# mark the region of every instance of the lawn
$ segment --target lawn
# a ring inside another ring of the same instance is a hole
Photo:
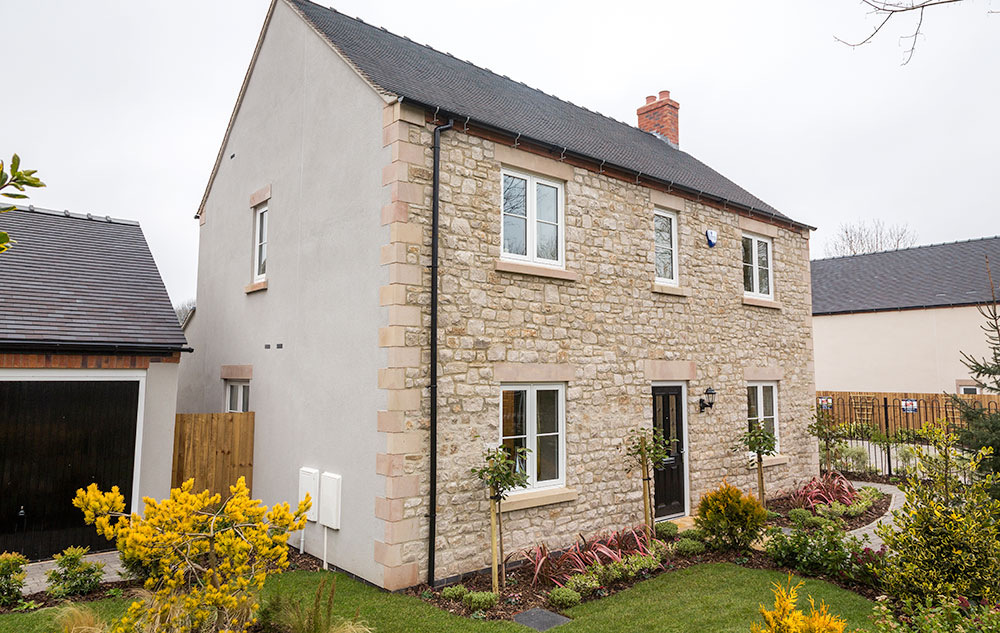
[[[775,572],[748,569],[730,564],[704,564],[658,576],[608,598],[583,604],[568,611],[573,621],[557,629],[559,633],[630,632],[667,633],[696,630],[705,633],[748,633],[751,621],[759,620],[757,613],[760,602],[771,604],[771,583],[785,581],[785,576]],[[379,633],[410,633],[447,631],[457,633],[526,632],[531,630],[511,622],[482,622],[454,616],[416,598],[383,592],[341,575],[337,575],[336,608],[344,616],[353,616],[357,611]],[[806,606],[808,595],[831,604],[832,611],[846,618],[850,629],[866,626],[873,604],[856,594],[818,580],[806,580],[800,595],[800,607]],[[0,615],[0,633],[49,633],[52,629],[52,610],[48,609],[29,614]],[[271,577],[264,592],[284,591],[310,598],[326,572],[300,572]],[[121,613],[128,604],[123,600],[105,600],[93,604],[108,618]]]

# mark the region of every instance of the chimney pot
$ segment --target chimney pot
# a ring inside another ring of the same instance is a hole
[[[679,147],[679,103],[670,98],[670,92],[666,90],[661,90],[658,97],[646,96],[646,103],[637,109],[638,121],[638,127],[644,131],[660,135],[674,147]]]

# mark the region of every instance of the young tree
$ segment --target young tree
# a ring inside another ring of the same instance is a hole
[[[776,454],[776,438],[774,434],[766,430],[759,421],[754,421],[748,431],[740,436],[734,449],[739,453],[749,453],[753,455],[757,470],[758,488],[758,495],[761,505],[766,506],[764,470],[763,461],[765,457]]]
[[[981,327],[985,335],[989,349],[988,355],[978,358],[962,351],[962,362],[969,370],[972,377],[983,390],[1000,394],[1000,308],[997,301],[996,289],[991,274],[988,256],[986,260],[987,278],[990,285],[992,301],[977,308],[986,321]],[[954,395],[953,400],[959,408],[966,425],[959,433],[962,443],[973,450],[992,448],[992,455],[982,460],[980,467],[982,472],[1000,473],[1000,411],[991,412],[985,408],[979,408]],[[992,493],[995,498],[1000,499],[1000,481],[993,488]]]
[[[671,440],[665,439],[659,430],[643,429],[633,431],[628,442],[625,446],[625,452],[627,460],[626,472],[630,472],[634,468],[638,468],[642,478],[643,504],[644,523],[650,535],[654,534],[655,513],[652,507],[652,498],[650,482],[652,473],[658,465],[671,456],[670,447]]]
[[[26,188],[34,188],[45,187],[44,183],[34,176],[37,170],[20,170],[20,157],[15,153],[11,159],[9,172],[5,170],[4,162],[0,159],[0,196],[10,199],[25,199],[29,197],[24,192]],[[6,231],[0,230],[0,253],[7,251],[14,242]],[[0,205],[0,213],[4,213],[16,208],[12,205]],[[3,190],[9,188],[16,189],[17,193]]]
[[[502,519],[500,509],[500,504],[512,490],[527,486],[528,478],[523,465],[526,460],[528,449],[524,448],[515,449],[513,456],[503,445],[495,448],[486,449],[483,454],[484,465],[470,471],[487,486],[490,496],[491,543],[492,587],[495,594],[501,586],[505,586],[506,563],[503,559]],[[498,560],[503,561],[502,570],[499,569]]]
[[[853,223],[842,223],[838,228],[836,233],[826,246],[825,250],[827,257],[836,257],[902,249],[913,246],[916,242],[916,235],[906,224],[887,225],[881,220],[868,221],[863,219]]]
[[[115,542],[122,555],[137,559],[153,571],[144,586],[151,594],[147,599],[134,602],[112,629],[114,633],[195,631],[244,632],[253,622],[258,606],[258,595],[268,575],[287,568],[287,542],[290,532],[303,529],[311,502],[308,495],[293,513],[287,503],[273,505],[270,509],[251,497],[242,476],[224,502],[219,494],[192,492],[193,480],[188,480],[162,501],[146,498],[143,515],[125,513],[125,501],[117,487],[102,493],[95,484],[77,492],[73,505],[83,511],[85,523],[95,525],[98,533]]]
[[[813,422],[807,427],[807,431],[819,440],[823,448],[822,452],[825,462],[825,471],[830,472],[833,468],[834,457],[843,446],[846,433],[844,426],[838,423],[830,412],[818,408],[813,417]]]

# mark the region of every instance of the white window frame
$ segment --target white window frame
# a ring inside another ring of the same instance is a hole
[[[501,169],[500,186],[500,243],[501,259],[561,269],[565,268],[565,239],[566,227],[564,211],[564,182],[505,167]],[[526,256],[504,252],[505,237],[504,228],[503,188],[505,176],[515,177],[527,181],[526,202]],[[559,257],[555,261],[537,257],[537,242],[536,187],[539,183],[557,188],[557,224]]]
[[[264,202],[253,209],[253,218],[254,226],[253,233],[254,237],[253,242],[253,253],[252,257],[253,265],[253,282],[265,281],[266,277],[266,268],[264,273],[259,273],[260,263],[260,255],[261,245],[264,249],[265,266],[266,266],[269,226],[268,202]],[[261,214],[265,214],[265,226],[264,235],[261,236]]]
[[[982,393],[980,387],[976,385],[961,385],[959,388],[959,395],[978,395]],[[965,389],[973,389],[973,392],[966,392]]]
[[[743,233],[741,237],[740,246],[740,273],[741,287],[743,284],[743,271],[745,264],[743,261],[742,238],[750,238],[752,241],[752,271],[753,269],[752,281],[753,291],[747,291],[744,286],[744,296],[751,297],[769,299],[773,299],[774,295],[774,246],[771,238],[751,233]],[[765,242],[768,246],[768,281],[769,293],[764,293],[759,292],[759,280],[758,251],[760,242]]]
[[[528,485],[511,493],[560,487],[565,486],[566,464],[566,383],[503,383],[501,387],[498,436],[500,445],[503,446],[503,392],[512,391],[527,391],[526,412],[526,433],[525,446],[529,449],[525,466],[528,477]],[[536,393],[541,390],[557,390],[559,395],[559,418],[558,422],[559,444],[559,475],[557,479],[539,483],[536,479],[537,467],[537,420],[536,416],[537,398]]]
[[[679,286],[679,273],[678,238],[679,218],[676,212],[665,209],[654,208],[654,216],[660,216],[669,219],[671,223],[671,245],[673,278],[667,278],[659,277],[656,271],[656,253],[657,243],[656,239],[655,217],[654,220],[654,238],[653,242],[654,260],[654,270],[655,282],[662,285]]]
[[[244,387],[249,391],[250,385],[250,380],[236,380],[226,379],[224,382],[224,396],[223,411],[226,413],[241,413],[245,411],[236,410],[230,409],[230,393],[233,388],[239,388],[241,392]],[[250,411],[249,393],[247,393],[247,411]],[[242,403],[242,392],[238,396],[238,402]]]
[[[746,388],[756,388],[757,392],[758,412],[757,421],[761,421],[763,410],[763,387],[768,386],[773,387],[774,432],[775,440],[775,454],[780,453],[780,428],[779,403],[779,383],[776,381],[749,381]],[[748,407],[746,418],[749,423],[750,418]],[[754,457],[753,453],[748,453],[748,456]]]

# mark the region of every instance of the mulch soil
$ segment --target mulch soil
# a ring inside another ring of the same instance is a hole
[[[86,594],[69,598],[54,598],[44,591],[38,592],[24,596],[22,601],[26,604],[31,604],[31,609],[18,608],[18,604],[6,607],[0,606],[0,614],[29,610],[40,608],[58,606],[66,603],[70,600],[75,603],[82,602],[87,602],[109,598],[127,596],[131,590],[141,588],[143,582],[134,580],[122,580],[124,581],[107,582],[101,583],[97,590]]]
[[[852,481],[887,484],[899,486],[898,485],[904,482],[904,479],[896,475],[891,476],[873,473],[865,473],[846,471],[837,471],[844,475],[848,479]],[[825,474],[827,471],[823,471]]]
[[[553,586],[530,586],[531,573],[526,566],[508,571],[507,587],[500,590],[498,606],[475,616],[492,620],[511,620],[515,614],[537,607],[559,612],[547,602],[547,593]],[[762,551],[755,549],[745,553],[708,551],[701,555],[688,558],[677,557],[667,562],[661,571],[604,589],[583,602],[603,598],[629,588],[636,583],[666,573],[705,563],[727,562],[750,568],[798,574],[795,570],[778,566]],[[456,615],[471,617],[476,613],[459,601],[445,600],[440,594],[440,588],[433,590],[425,584],[405,590],[406,594],[420,598]],[[462,584],[471,591],[491,591],[491,578],[489,570],[469,575],[462,579]],[[873,600],[882,594],[876,589],[825,576],[819,578]]]
[[[867,526],[885,515],[891,505],[892,495],[882,493],[882,497],[873,504],[867,511],[856,517],[841,517],[846,524],[845,530],[849,531]],[[792,527],[792,522],[787,516],[789,510],[800,507],[792,501],[791,495],[768,500],[767,507],[768,511],[779,513],[780,517],[769,520],[769,524],[781,527]]]

